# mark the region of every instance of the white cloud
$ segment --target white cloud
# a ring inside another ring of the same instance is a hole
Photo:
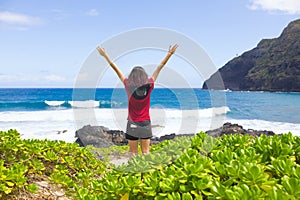
[[[99,13],[96,9],[92,9],[88,11],[85,13],[85,14],[89,16],[98,16],[99,14]]]
[[[4,28],[21,30],[25,30],[29,28],[31,26],[40,25],[42,22],[40,18],[18,13],[6,11],[2,12],[0,12],[0,21],[1,25],[0,28]]]
[[[268,11],[273,12],[279,12],[277,11],[287,14],[300,14],[300,0],[250,0],[250,3],[249,8],[255,10],[259,10],[259,9]]]

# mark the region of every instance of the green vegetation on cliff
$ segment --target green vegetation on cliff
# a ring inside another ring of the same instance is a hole
[[[264,39],[260,41],[256,48],[253,49],[244,53],[240,56],[233,59],[211,76],[203,85],[203,89],[223,89],[216,85],[213,81],[219,74],[222,78],[226,89],[237,90],[252,90],[294,92],[300,92],[300,19],[292,22],[284,29],[280,37],[272,39]]]

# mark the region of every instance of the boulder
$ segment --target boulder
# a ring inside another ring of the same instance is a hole
[[[119,130],[107,130],[106,133],[110,135],[111,139],[112,142],[116,145],[123,146],[121,145],[125,145],[129,142],[125,139],[125,135],[124,137],[125,133],[123,131]]]
[[[88,145],[92,145],[98,148],[105,148],[109,147],[113,145],[119,145],[117,146],[127,145],[128,141],[124,138],[124,132],[120,130],[111,130],[105,127],[101,126],[95,126],[87,125],[76,131],[75,136],[77,138],[76,143],[83,147]],[[259,136],[263,134],[269,136],[276,135],[273,131],[262,130],[244,129],[241,125],[228,123],[224,123],[222,127],[212,130],[206,131],[206,135],[207,134],[213,137],[219,137],[225,134],[238,134],[255,136]],[[151,144],[156,144],[165,140],[171,140],[177,137],[188,136],[193,136],[196,134],[178,134],[172,133],[159,137],[155,137],[151,138]]]
[[[223,135],[226,134],[226,135],[231,134],[238,134],[255,136],[259,136],[263,134],[268,136],[272,136],[276,134],[272,131],[262,130],[245,129],[240,125],[236,124],[232,124],[228,122],[226,123],[224,123],[222,127],[212,130],[206,131],[207,134],[213,137],[218,137]]]
[[[103,130],[106,130],[105,127],[99,126],[95,126],[87,125],[76,131],[75,136],[76,137],[77,137],[76,143],[77,143],[81,146],[93,145],[95,147],[102,148],[106,148],[112,145],[113,145],[112,139],[111,135],[110,135],[105,131]]]

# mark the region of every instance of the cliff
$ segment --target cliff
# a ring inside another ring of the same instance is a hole
[[[286,27],[278,38],[261,40],[255,48],[242,54],[242,55],[233,59],[226,64],[215,73],[207,80],[203,84],[203,89],[222,89],[214,80],[219,76],[221,76],[224,83],[225,89],[235,90],[266,91],[300,92],[300,19],[299,19],[292,22]]]

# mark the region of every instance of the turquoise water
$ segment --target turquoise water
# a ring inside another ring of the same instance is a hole
[[[237,123],[245,128],[250,128],[258,130],[271,130],[277,133],[291,132],[296,135],[300,135],[300,93],[243,92],[233,91],[210,91],[198,89],[177,89],[155,88],[151,96],[151,118],[154,125],[159,125],[152,130],[156,136],[174,133],[178,133],[182,134],[210,130],[219,126],[226,122]],[[11,89],[0,89],[0,130],[16,129],[26,138],[55,139],[69,141],[74,141],[75,131],[83,126],[88,124],[105,126],[111,129],[125,130],[127,114],[127,97],[123,88],[113,89],[61,89],[33,88]],[[63,131],[64,129],[64,134],[56,134]]]
[[[231,110],[226,114],[231,118],[236,119],[257,119],[271,121],[296,123],[300,123],[300,93],[279,93],[263,92],[211,91],[196,89],[168,89],[156,88],[151,97],[151,108],[161,108],[185,110],[201,109],[225,106]],[[15,111],[35,111],[59,109],[73,109],[72,101],[94,101],[95,108],[127,108],[127,98],[124,89],[77,89],[77,92],[72,89],[52,89],[0,89],[0,112]]]

